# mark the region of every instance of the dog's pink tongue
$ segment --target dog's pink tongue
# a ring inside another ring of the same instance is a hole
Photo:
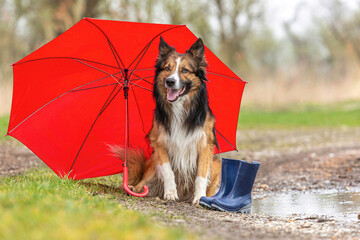
[[[167,96],[167,100],[170,101],[174,101],[178,96],[179,90],[172,89],[168,89]]]

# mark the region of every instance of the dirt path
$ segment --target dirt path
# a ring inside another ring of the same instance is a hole
[[[320,189],[337,189],[354,186],[360,186],[360,128],[345,128],[341,129],[314,129],[263,131],[259,130],[238,132],[238,144],[241,148],[238,153],[234,152],[228,154],[224,154],[226,157],[243,158],[249,161],[256,160],[261,162],[255,190],[261,190],[261,185],[269,185],[262,190],[278,191]]]
[[[41,166],[45,166],[45,164],[36,157],[28,148],[9,137],[9,141],[0,141],[0,176],[7,175],[16,175],[21,174],[25,171],[29,169],[34,168]]]
[[[334,189],[345,191],[358,191],[360,184],[360,128],[344,128],[340,129],[326,129],[270,130],[259,130],[239,131],[238,140],[239,152],[229,153],[220,155],[224,157],[260,161],[261,165],[254,188],[253,195],[254,199],[260,199],[267,196],[291,191],[295,192]],[[181,226],[195,233],[203,239],[237,239],[241,238],[256,239],[262,238],[269,239],[306,239],[333,238],[360,239],[360,221],[337,220],[327,216],[321,216],[301,214],[293,214],[285,217],[263,214],[240,214],[224,213],[193,206],[187,203],[180,203],[151,198],[140,199],[124,197],[126,198],[118,198],[119,203],[131,209],[135,209],[149,215],[161,224]],[[24,147],[14,142],[0,142],[0,175],[20,174],[27,169],[44,165]]]

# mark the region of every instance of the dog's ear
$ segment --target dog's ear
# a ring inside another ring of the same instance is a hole
[[[174,50],[174,48],[170,46],[166,43],[162,37],[163,36],[160,36],[159,51],[159,56],[165,56],[169,53]]]
[[[188,51],[190,53],[198,60],[203,60],[204,58],[205,49],[204,44],[201,38],[198,38],[196,42],[192,45]]]
[[[199,78],[205,81],[207,81],[206,75],[206,71],[207,63],[205,57],[205,47],[203,42],[201,38],[198,38],[196,42],[191,46],[189,50],[187,50],[187,53],[191,54],[194,58],[197,64],[198,68],[198,70],[196,74]]]

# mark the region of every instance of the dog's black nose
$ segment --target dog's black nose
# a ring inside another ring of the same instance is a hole
[[[173,78],[167,78],[166,83],[167,86],[169,87],[173,87],[175,84],[175,79]]]

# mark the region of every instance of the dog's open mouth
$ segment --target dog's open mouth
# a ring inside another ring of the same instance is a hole
[[[178,89],[167,88],[167,99],[169,102],[173,102],[175,101],[185,92],[186,86],[182,87],[184,88]]]

